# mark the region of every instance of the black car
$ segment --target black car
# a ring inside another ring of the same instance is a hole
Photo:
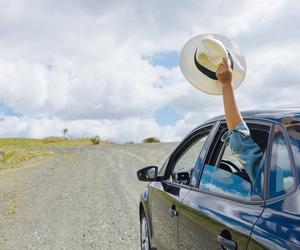
[[[260,146],[264,153],[260,168],[257,185],[253,187],[248,175],[242,165],[232,153],[227,144],[221,140],[222,136],[227,130],[225,116],[215,118],[198,127],[185,137],[175,150],[170,155],[160,170],[155,166],[146,167],[137,172],[138,180],[150,182],[147,187],[141,195],[139,209],[140,218],[141,244],[142,249],[280,249],[300,249],[300,192],[299,188],[300,170],[300,108],[295,109],[252,112],[243,113],[244,119],[250,129],[253,140]]]

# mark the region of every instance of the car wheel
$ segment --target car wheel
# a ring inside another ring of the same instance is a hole
[[[141,214],[140,225],[140,234],[141,250],[148,250],[152,249],[150,247],[149,232],[147,219],[144,213]]]

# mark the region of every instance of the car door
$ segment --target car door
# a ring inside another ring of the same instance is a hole
[[[228,145],[222,142],[221,138],[226,130],[226,124],[220,126],[208,153],[201,170],[202,174],[198,185],[186,195],[180,208],[179,223],[179,243],[180,249],[221,249],[247,249],[248,241],[253,227],[260,216],[264,208],[263,188],[265,177],[265,171],[264,164],[266,160],[263,158],[258,176],[257,176],[260,187],[254,186],[244,173],[243,167],[231,152]],[[252,133],[252,137],[256,137],[258,144],[265,150],[268,144],[268,138],[270,127],[259,124],[248,124]]]
[[[272,139],[271,158],[268,170],[268,184],[266,198],[266,205],[263,213],[253,229],[248,249],[300,249],[300,207],[299,209],[300,200],[299,183],[295,166],[297,163],[294,159],[300,156],[300,143],[299,130],[300,126],[298,122],[297,127],[298,131],[294,130],[291,125],[287,130],[281,126],[275,125]],[[292,125],[296,128],[296,124]],[[295,132],[298,133],[295,137]]]
[[[178,219],[180,203],[190,190],[191,176],[195,166],[199,159],[199,155],[207,141],[212,130],[213,125],[207,125],[195,131],[185,139],[183,141],[171,155],[161,177],[162,181],[154,182],[149,185],[149,200],[151,223],[151,241],[152,247],[155,247],[160,250],[169,249],[178,249]]]

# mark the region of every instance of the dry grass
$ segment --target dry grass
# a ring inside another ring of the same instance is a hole
[[[42,145],[62,146],[79,146],[92,145],[92,143],[90,139],[89,138],[85,139],[68,139],[61,137],[48,137],[41,140],[35,140],[37,144]]]
[[[18,167],[20,163],[30,159],[39,157],[52,155],[55,153],[47,148],[49,146],[53,146],[57,147],[61,146],[65,147],[72,146],[83,146],[92,145],[91,139],[68,139],[60,137],[48,137],[43,139],[36,139],[18,138],[0,139],[0,170],[9,168],[13,168]]]

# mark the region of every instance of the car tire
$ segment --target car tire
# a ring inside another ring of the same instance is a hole
[[[150,242],[149,232],[148,223],[147,219],[144,212],[141,213],[140,222],[140,236],[141,250],[149,250],[151,249]]]

